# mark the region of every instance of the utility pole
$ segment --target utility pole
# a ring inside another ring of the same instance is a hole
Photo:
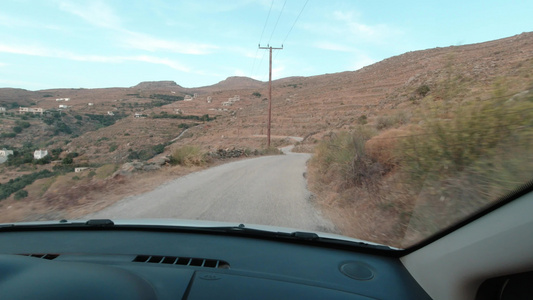
[[[267,145],[268,149],[270,147],[271,137],[271,116],[272,96],[272,50],[280,50],[284,49],[282,44],[280,48],[275,48],[267,44],[267,46],[266,47],[262,47],[258,44],[259,49],[269,49],[270,54],[269,73],[269,96],[268,115],[268,119],[267,132],[268,140]]]

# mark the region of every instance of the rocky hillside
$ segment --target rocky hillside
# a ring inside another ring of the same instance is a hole
[[[69,107],[60,111],[68,119],[63,122],[75,129],[73,133],[61,133],[62,139],[56,137],[50,142],[50,129],[36,119],[32,119],[32,135],[0,139],[0,145],[19,147],[33,136],[40,146],[67,148],[71,151],[88,154],[83,158],[88,161],[115,162],[127,160],[128,153],[159,144],[197,144],[214,148],[238,146],[249,147],[261,147],[265,142],[268,101],[268,84],[244,77],[231,77],[209,87],[185,88],[172,81],[146,82],[127,88],[81,89],[55,89],[36,91],[0,89],[0,106],[8,107],[8,112],[15,112],[19,106],[41,107],[50,111],[58,111],[61,104]],[[460,101],[489,97],[498,86],[504,85],[506,94],[511,95],[531,87],[533,80],[533,33],[525,33],[508,38],[477,44],[415,51],[389,58],[360,70],[309,77],[291,77],[273,81],[272,135],[277,136],[294,136],[319,138],[328,131],[346,129],[365,123],[379,125],[387,116],[401,123],[403,118],[419,108],[422,101]],[[104,126],[89,115],[111,115],[122,116]],[[16,124],[10,119],[0,124],[2,132],[9,132]],[[217,119],[212,121],[199,120],[204,114]],[[187,134],[176,140],[177,136],[190,126]],[[57,99],[69,98],[68,102]]]

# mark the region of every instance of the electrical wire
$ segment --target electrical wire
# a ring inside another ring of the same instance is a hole
[[[275,0],[271,0],[271,3],[268,14],[267,13],[267,18],[266,18],[258,44],[260,45],[262,38],[266,28],[267,23],[268,25],[269,16],[270,16],[274,1]],[[257,54],[259,50],[259,47],[258,47],[254,56],[253,64],[252,65],[252,69],[250,73],[251,74],[250,77],[253,77],[254,74],[255,64],[257,58]],[[264,58],[264,55],[263,56]]]
[[[306,1],[303,6],[294,22],[293,23],[290,29],[286,35],[282,42],[282,46],[283,45],[292,31],[295,25],[299,19],[309,0],[306,0]]]
[[[282,44],[282,47],[285,43],[285,42],[292,31],[294,27],[298,21],[306,6],[309,0],[306,0],[306,1],[300,11],[298,15],[293,23],[291,27],[287,33],[281,44]],[[275,57],[276,59],[280,52],[280,51],[279,51],[275,53]]]
[[[278,17],[275,24],[274,28],[271,34],[269,39],[268,44],[270,44],[270,42],[276,29],[281,16],[283,14],[284,8],[286,4],[287,0],[285,0],[279,15],[278,16]]]

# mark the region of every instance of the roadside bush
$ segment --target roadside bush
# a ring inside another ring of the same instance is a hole
[[[386,171],[384,167],[376,160],[367,155],[365,148],[365,143],[375,134],[371,131],[362,127],[352,133],[346,132],[342,132],[331,134],[329,138],[321,142],[315,149],[315,154],[312,161],[321,177],[321,181],[327,183],[340,183],[339,188],[344,189],[351,187],[362,187],[368,190],[375,190],[379,184],[379,180]]]
[[[454,116],[449,119],[432,118],[426,121],[420,133],[400,140],[397,154],[399,159],[402,182],[412,193],[418,195],[417,209],[413,213],[410,228],[415,233],[424,236],[434,233],[485,206],[517,188],[517,185],[530,181],[533,164],[531,153],[533,146],[533,98],[532,94],[521,99],[508,100],[500,98],[471,103],[453,112]]]
[[[272,147],[261,149],[259,152],[260,155],[276,155],[283,154],[283,152],[276,147],[270,146]]]
[[[382,115],[377,118],[377,122],[376,127],[379,130],[396,127],[407,124],[410,121],[411,117],[409,114],[403,111],[398,111],[398,112],[388,115]]]
[[[174,165],[192,166],[195,165],[199,166],[200,165],[204,165],[207,161],[206,155],[202,152],[200,148],[196,146],[187,145],[176,149],[172,154],[170,163]]]
[[[402,129],[390,129],[368,140],[365,144],[365,152],[372,160],[376,161],[390,169],[394,168],[398,164],[398,160],[395,149],[396,149],[398,142],[398,137],[406,136],[412,134],[412,132]]]

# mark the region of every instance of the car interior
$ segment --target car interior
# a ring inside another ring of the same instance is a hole
[[[314,234],[294,233],[288,235],[243,229],[244,224],[230,229],[135,225],[107,220],[72,221],[50,222],[46,224],[3,224],[0,228],[0,290],[6,299],[302,299],[524,299],[530,295],[533,264],[533,221],[530,213],[533,209],[533,196],[529,187],[466,221],[420,244],[404,250],[391,249],[387,247],[323,239]]]

